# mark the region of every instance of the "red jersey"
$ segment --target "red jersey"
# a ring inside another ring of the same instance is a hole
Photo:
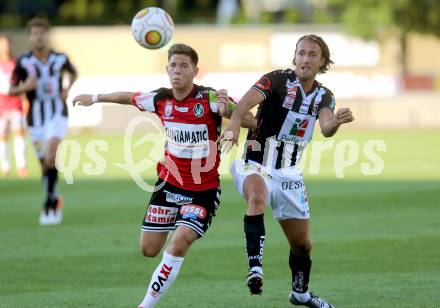
[[[190,191],[200,191],[219,187],[219,179],[218,168],[220,160],[219,151],[216,142],[221,130],[221,117],[218,113],[216,102],[209,102],[209,91],[215,91],[211,88],[195,85],[187,97],[180,101],[174,98],[172,90],[167,88],[161,88],[148,93],[136,93],[132,99],[132,104],[141,110],[155,113],[160,119],[166,131],[167,141],[165,147],[164,161],[157,164],[158,177],[173,185]]]
[[[15,110],[22,111],[22,105],[21,98],[17,96],[11,96],[4,94],[9,91],[10,84],[12,73],[14,69],[16,63],[15,59],[13,59],[4,62],[0,62],[0,115],[5,111]]]

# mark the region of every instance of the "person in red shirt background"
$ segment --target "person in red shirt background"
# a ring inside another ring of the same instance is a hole
[[[20,177],[27,177],[28,173],[26,166],[26,151],[24,135],[25,135],[25,120],[21,97],[7,95],[10,85],[11,75],[16,63],[15,59],[12,57],[10,49],[11,45],[10,40],[7,36],[0,36],[0,165],[2,175],[5,176],[9,174],[11,169],[10,165],[7,140],[8,133],[12,132],[14,136],[14,150],[17,173]]]

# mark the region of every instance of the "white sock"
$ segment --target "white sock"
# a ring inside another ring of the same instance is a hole
[[[24,136],[16,136],[14,139],[14,151],[16,162],[17,169],[18,168],[23,168],[26,166],[25,151],[25,141],[23,137]]]
[[[299,300],[299,301],[304,303],[310,300],[311,296],[309,292],[307,291],[304,293],[297,293],[299,292],[292,291],[296,299]]]
[[[9,172],[10,168],[9,158],[8,147],[7,142],[4,140],[0,140],[0,153],[1,171],[5,173],[8,172]]]
[[[153,274],[146,294],[140,306],[144,308],[149,308],[153,307],[167,290],[176,278],[179,272],[184,259],[183,257],[174,256],[164,251],[163,256],[161,263],[158,266]]]

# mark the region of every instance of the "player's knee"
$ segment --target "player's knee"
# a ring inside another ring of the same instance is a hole
[[[299,255],[310,255],[312,249],[312,245],[310,241],[306,240],[308,241],[303,241],[295,243],[291,243],[291,245],[292,251]]]
[[[264,193],[257,191],[255,191],[251,193],[248,199],[248,205],[250,209],[255,211],[258,212],[264,212],[265,205],[266,201],[266,196]]]
[[[188,250],[192,243],[193,242],[183,237],[177,241],[173,241],[168,245],[167,250],[170,254],[174,256],[178,256],[182,257],[185,256]]]
[[[49,153],[45,159],[45,164],[47,168],[55,168],[55,164],[56,154]]]
[[[142,254],[146,257],[152,257],[150,258],[156,257],[159,253],[161,249],[161,247],[156,247],[152,245],[141,244],[141,250]]]

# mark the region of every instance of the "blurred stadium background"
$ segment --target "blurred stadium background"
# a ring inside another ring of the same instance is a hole
[[[327,41],[335,64],[329,72],[317,78],[334,91],[339,107],[348,105],[353,111],[357,121],[341,129],[330,149],[323,153],[318,170],[311,163],[311,144],[304,158],[304,169],[312,210],[313,259],[316,265],[313,269],[311,287],[340,307],[440,307],[440,265],[440,2],[427,0],[374,1],[322,0],[227,0],[157,1],[89,0],[44,1],[0,0],[0,33],[11,35],[15,57],[29,49],[23,27],[28,18],[37,15],[47,16],[52,23],[51,44],[54,49],[66,52],[79,70],[79,78],[69,96],[70,120],[68,141],[77,145],[65,153],[67,162],[75,150],[79,157],[73,176],[73,185],[61,184],[65,202],[63,225],[42,229],[37,220],[43,198],[39,181],[40,170],[29,143],[28,150],[30,178],[23,180],[14,175],[0,180],[0,307],[134,307],[141,299],[156,261],[141,257],[137,247],[140,220],[149,195],[136,186],[128,173],[116,164],[124,162],[124,131],[132,118],[140,115],[134,108],[99,104],[90,108],[71,108],[71,99],[78,93],[102,93],[120,90],[136,91],[151,90],[168,84],[165,68],[167,47],[156,51],[141,49],[132,38],[129,25],[134,14],[144,6],[160,6],[170,13],[177,25],[172,43],[184,42],[194,47],[200,54],[198,83],[225,89],[237,100],[264,72],[290,66],[296,41],[304,33],[317,33]],[[178,279],[158,307],[288,307],[287,245],[277,225],[267,211],[267,241],[265,253],[265,291],[262,297],[250,297],[244,285],[245,267],[242,227],[244,203],[233,188],[227,166],[241,152],[241,147],[222,159],[222,206],[205,240],[196,243],[186,260]],[[372,140],[382,140],[386,147],[375,150],[383,163],[383,171],[366,176],[362,166],[371,163],[364,147]],[[157,161],[162,153],[148,142],[133,148],[135,163],[147,158]],[[96,140],[106,145],[98,151],[106,163],[101,171],[87,151],[87,145]],[[154,183],[154,166],[142,172],[148,183]],[[151,125],[136,128],[135,138],[142,138]],[[338,167],[341,152],[345,165]],[[316,130],[315,140],[324,141]]]

